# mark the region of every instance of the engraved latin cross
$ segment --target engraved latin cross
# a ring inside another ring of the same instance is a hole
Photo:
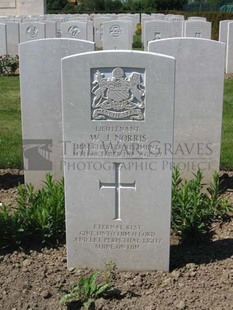
[[[114,220],[121,220],[121,212],[120,195],[121,189],[134,189],[136,192],[136,184],[135,180],[133,183],[121,183],[120,176],[120,169],[121,163],[112,163],[114,164],[115,172],[115,182],[113,183],[104,183],[100,181],[99,182],[99,188],[100,190],[106,188],[116,189],[115,190],[115,216]]]

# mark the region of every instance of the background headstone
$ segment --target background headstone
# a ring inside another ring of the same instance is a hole
[[[90,42],[73,39],[44,39],[20,44],[20,82],[21,100],[22,122],[22,132],[24,152],[24,156],[25,182],[33,184],[36,188],[40,187],[45,177],[46,173],[52,173],[56,179],[60,179],[63,175],[62,162],[62,129],[61,106],[61,70],[60,66],[61,58],[74,54],[94,50],[94,43]]]
[[[87,24],[86,22],[74,21],[69,21],[61,24],[61,36],[63,37],[77,39],[87,40]]]
[[[29,23],[31,22],[20,23],[20,43],[22,43],[28,41],[41,39],[45,38],[45,25],[46,24],[37,22]]]
[[[204,21],[208,20],[204,17],[196,16],[195,16],[188,17],[188,20],[195,21]]]
[[[46,38],[56,38],[57,34],[57,25],[55,21],[46,20],[44,21],[45,25],[45,28]]]
[[[169,21],[171,25],[171,37],[182,37],[183,35],[183,25],[184,17],[182,16],[173,16],[169,18]]]
[[[6,39],[7,41],[6,32],[6,25],[0,23],[0,56],[2,55],[6,55],[7,53],[7,44]]]
[[[208,22],[200,20],[187,20],[189,21],[185,21],[183,25],[184,27],[184,37],[193,37],[200,38],[211,39],[211,22]]]
[[[233,20],[222,20],[221,22],[220,20],[219,27],[219,41],[224,43],[227,44],[227,36],[228,24],[229,22],[233,22]]]
[[[180,170],[184,178],[188,179],[193,177],[192,173],[195,173],[199,169],[203,171],[205,181],[211,182],[214,171],[219,171],[221,138],[223,93],[224,73],[224,53],[225,49],[224,44],[210,40],[190,38],[173,38],[150,42],[148,51],[170,55],[176,58],[176,85],[174,141],[174,163]]]
[[[19,36],[19,23],[13,22],[7,22],[6,26],[7,36],[7,51],[8,55],[15,56],[19,54],[18,52]]]
[[[116,20],[116,21],[103,22],[103,49],[106,50],[113,50],[117,49],[117,50],[121,49],[124,50],[124,49],[128,50],[132,49],[132,36],[130,24],[126,21]]]
[[[169,21],[165,21],[159,20],[157,21],[146,21],[144,24],[144,37],[143,35],[144,41],[144,50],[148,50],[148,42],[154,40],[158,40],[171,37],[171,25]]]
[[[226,73],[233,73],[233,22],[231,22],[229,23],[228,24],[227,38],[226,53]]]
[[[226,55],[227,49],[227,42],[228,28],[228,24],[229,22],[233,22],[233,20],[222,20],[221,22],[220,20],[219,27],[219,41],[225,43],[225,55]],[[227,62],[227,57],[226,57],[226,61],[225,68],[226,70]]]
[[[103,46],[103,23],[107,21],[111,21],[111,18],[109,17],[95,17],[94,20],[94,38],[96,45],[97,48],[102,48]]]

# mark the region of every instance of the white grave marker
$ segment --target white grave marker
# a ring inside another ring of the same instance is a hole
[[[22,123],[22,131],[24,151],[24,159],[25,179],[26,183],[32,183],[36,188],[40,187],[45,177],[46,173],[52,173],[56,179],[60,179],[63,175],[62,160],[62,129],[61,106],[61,70],[60,66],[61,58],[70,55],[94,50],[94,43],[90,42],[73,39],[61,39],[56,38],[33,41],[20,44],[20,76]]]
[[[103,46],[103,23],[109,21],[111,21],[111,18],[109,17],[95,17],[94,20],[94,38],[96,45],[97,48],[102,48]]]
[[[69,21],[61,24],[61,36],[63,37],[76,39],[87,40],[87,24],[86,22],[74,21]]]
[[[174,58],[149,53],[128,51],[104,51],[68,57],[62,60],[64,148],[66,201],[66,208],[68,267],[78,267],[104,268],[106,263],[114,260],[119,270],[169,270],[171,184],[171,170],[163,170],[163,161],[172,161],[171,154],[165,154],[161,146],[173,141],[174,72],[175,66]]]
[[[7,22],[6,28],[7,34],[7,54],[13,56],[15,56],[19,54],[18,52],[19,36],[19,23],[13,22]]]
[[[184,22],[184,37],[193,37],[200,38],[211,39],[211,22],[204,21],[200,20],[189,20]]]
[[[171,37],[171,25],[169,21],[156,20],[154,21],[146,21],[144,24],[144,32],[143,30],[144,36],[143,35],[144,40],[144,50],[148,50],[148,42],[154,40],[158,40]]]
[[[124,49],[128,50],[132,49],[132,39],[131,28],[129,23],[125,21],[116,20],[116,21],[103,22],[103,48],[104,50],[108,50],[112,49],[113,50],[120,49],[124,50]]]
[[[226,55],[226,73],[233,73],[233,22],[231,22],[229,23],[228,24],[227,38]]]
[[[45,32],[45,24],[43,23],[35,22],[31,23],[29,22],[25,22],[20,24],[20,43],[22,43],[28,41],[36,40],[45,38],[46,33]]]
[[[211,182],[214,171],[219,171],[221,138],[223,93],[224,73],[224,44],[219,42],[205,39],[185,38],[173,38],[150,42],[148,51],[170,55],[176,58],[176,88],[175,92],[176,96],[175,105],[174,150],[174,163],[180,170],[184,178],[188,179],[199,169],[203,171],[206,182]]]
[[[6,25],[0,23],[0,56],[8,54],[7,53],[7,43],[6,39],[7,41],[6,32]]]

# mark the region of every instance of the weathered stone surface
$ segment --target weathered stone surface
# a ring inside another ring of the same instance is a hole
[[[90,42],[72,39],[44,39],[20,44],[20,75],[21,97],[22,123],[22,130],[24,153],[24,159],[25,179],[26,183],[32,183],[37,189],[41,186],[46,174],[50,172],[54,175],[56,179],[60,179],[63,175],[62,162],[62,129],[61,106],[61,68],[60,66],[61,58],[74,54],[94,50],[94,43]]]
[[[45,32],[45,25],[44,23],[36,22],[25,22],[20,24],[20,43],[22,43],[28,41],[36,40],[40,39],[44,39],[46,35]]]
[[[187,20],[189,21],[185,21],[183,25],[184,25],[184,37],[193,37],[200,38],[211,39],[211,22],[207,22],[202,20]]]
[[[231,22],[229,23],[228,24],[227,38],[226,55],[226,73],[233,73],[233,22]]]
[[[171,169],[164,169],[164,163],[171,163],[172,155],[163,153],[165,143],[172,144],[173,136],[174,71],[174,58],[142,52],[107,51],[103,52],[88,53],[62,59],[63,100],[64,152],[65,169],[67,229],[68,267],[81,267],[104,268],[106,263],[114,261],[119,270],[149,270],[158,269],[169,270],[171,182]]]
[[[103,25],[103,49],[106,50],[116,50],[120,49],[124,50],[124,49],[128,50],[132,49],[132,37],[130,25],[128,22],[124,21],[116,20],[118,21],[114,21],[104,22]]]
[[[181,170],[183,177],[188,178],[192,177],[192,173],[199,169],[203,171],[206,181],[211,181],[213,172],[219,170],[222,120],[223,89],[224,77],[224,55],[225,49],[223,43],[204,39],[186,38],[173,38],[150,42],[148,51],[170,55],[176,58],[176,85],[174,143],[174,164]]]
[[[146,21],[144,24],[144,37],[143,35],[144,50],[148,51],[148,42],[154,40],[158,40],[171,37],[171,23],[168,21],[156,20],[158,21]]]

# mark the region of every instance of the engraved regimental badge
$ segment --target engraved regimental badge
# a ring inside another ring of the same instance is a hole
[[[145,94],[145,87],[143,83],[141,73],[137,72],[132,72],[127,76],[122,68],[116,67],[112,72],[110,77],[106,78],[105,75],[101,71],[97,70],[94,76],[92,84],[92,96],[91,119],[94,120],[129,120],[140,121],[144,120],[145,106],[144,100]]]
[[[75,37],[81,32],[79,28],[77,27],[79,26],[73,26],[69,27],[68,31],[68,35],[71,37]]]
[[[31,38],[32,39],[36,38],[38,34],[39,31],[37,27],[35,26],[30,26],[26,29],[26,33],[27,37]]]

